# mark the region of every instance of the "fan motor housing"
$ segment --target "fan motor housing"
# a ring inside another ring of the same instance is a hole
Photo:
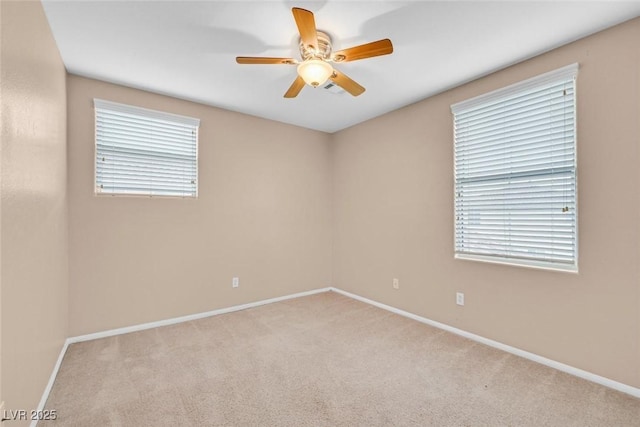
[[[318,47],[317,51],[310,48],[309,46],[305,46],[301,39],[299,44],[301,56],[303,60],[314,59],[319,59],[326,60],[330,59],[331,55],[332,49],[331,39],[329,35],[321,31],[317,31]]]

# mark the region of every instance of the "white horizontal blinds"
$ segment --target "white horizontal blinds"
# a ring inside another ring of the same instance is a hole
[[[96,153],[95,181],[97,194],[127,194],[131,195],[197,197],[197,147],[199,120],[187,117],[95,99]]]
[[[454,117],[455,175],[455,250],[458,255],[479,255],[485,258],[523,260],[569,266],[575,266],[577,258],[575,92],[576,64],[488,95],[452,106]]]

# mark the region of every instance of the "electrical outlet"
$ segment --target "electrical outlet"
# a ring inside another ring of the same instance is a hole
[[[462,306],[464,306],[464,293],[458,292],[456,294],[456,304]]]
[[[238,288],[239,286],[239,278],[237,277],[233,277],[232,282],[232,287],[234,288]]]
[[[392,285],[394,289],[399,289],[399,279],[395,278],[393,278]]]

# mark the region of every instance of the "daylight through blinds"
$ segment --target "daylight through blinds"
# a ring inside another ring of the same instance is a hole
[[[455,250],[458,257],[478,257],[485,260],[538,262],[573,270],[577,262],[575,87],[577,68],[575,64],[507,88],[451,106],[454,116],[455,192]]]
[[[95,99],[96,160],[95,173],[96,193],[105,194],[193,197],[197,197],[197,149],[199,120],[182,116]]]

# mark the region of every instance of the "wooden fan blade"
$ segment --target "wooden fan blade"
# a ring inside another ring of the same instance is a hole
[[[299,76],[298,75],[296,79],[285,94],[284,97],[287,98],[293,98],[297,96],[301,90],[305,85],[305,81]]]
[[[239,64],[285,64],[292,65],[297,63],[296,59],[290,58],[285,58],[263,57],[236,57],[236,62]]]
[[[313,13],[305,9],[299,8],[293,8],[292,12],[297,25],[302,42],[306,46],[312,46],[314,50],[318,50],[317,30]]]
[[[389,38],[365,44],[338,51],[333,54],[333,60],[336,62],[345,62],[363,59],[378,56],[390,54],[393,52],[393,46]]]
[[[360,85],[356,82],[344,74],[334,69],[334,73],[330,77],[330,79],[352,95],[354,96],[358,96],[364,92],[365,88]]]

